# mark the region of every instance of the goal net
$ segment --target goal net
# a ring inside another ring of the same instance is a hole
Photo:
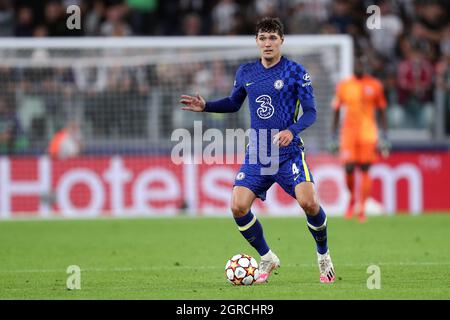
[[[176,214],[184,211],[195,213],[228,206],[222,187],[215,191],[206,185],[198,186],[197,182],[215,178],[203,176],[202,167],[181,166],[170,163],[170,154],[174,144],[171,138],[173,131],[182,127],[193,133],[195,121],[201,121],[202,129],[215,128],[220,130],[241,128],[245,130],[250,126],[247,101],[238,113],[230,114],[203,114],[180,111],[179,98],[181,94],[200,94],[208,100],[224,97],[230,93],[238,65],[258,58],[258,51],[253,37],[155,37],[146,38],[20,39],[0,39],[0,93],[1,133],[6,133],[0,143],[0,217],[7,218],[24,213],[47,217],[57,215],[69,216],[128,215]],[[312,78],[318,110],[318,121],[302,135],[308,152],[313,154],[324,150],[330,132],[331,120],[330,102],[337,81],[352,72],[352,42],[348,36],[286,36],[282,53],[305,66]],[[230,183],[230,178],[221,177],[222,182]],[[197,194],[192,194],[195,186]]]

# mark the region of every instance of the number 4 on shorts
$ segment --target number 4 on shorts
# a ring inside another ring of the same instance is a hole
[[[292,165],[292,172],[294,175],[299,174],[299,170],[296,164],[294,162]]]

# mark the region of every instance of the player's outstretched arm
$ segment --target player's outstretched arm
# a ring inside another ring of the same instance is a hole
[[[206,102],[203,97],[201,97],[198,93],[196,96],[184,95],[182,95],[179,102],[185,106],[180,109],[184,110],[196,112],[203,112],[205,108],[206,104]]]
[[[246,96],[241,97],[237,97],[233,96],[224,98],[219,100],[206,102],[201,96],[197,94],[196,96],[182,95],[179,102],[185,105],[181,109],[196,112],[202,112],[225,113],[231,113],[235,112],[239,110]]]

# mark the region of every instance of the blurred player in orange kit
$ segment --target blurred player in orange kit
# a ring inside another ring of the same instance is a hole
[[[70,120],[66,125],[66,126],[56,132],[51,139],[48,145],[47,151],[49,156],[51,157],[53,161],[58,161],[73,158],[79,156],[81,152],[83,147],[81,130],[79,121],[74,120]],[[41,193],[41,201],[49,204],[53,204],[56,200],[56,193],[53,186],[49,193]]]
[[[345,167],[346,183],[351,196],[344,218],[349,219],[353,217],[355,207],[357,208],[357,217],[359,222],[366,222],[365,203],[371,192],[371,179],[369,175],[370,166],[377,160],[377,148],[378,146],[383,156],[387,156],[391,147],[387,139],[387,123],[385,114],[386,100],[381,82],[366,72],[364,60],[360,58],[355,61],[354,75],[339,82],[336,89],[336,94],[332,103],[334,114],[332,130],[333,138],[330,149],[334,154],[339,149],[341,159]],[[360,168],[362,175],[360,189],[356,190],[359,195],[359,205],[355,206],[356,201],[355,188],[355,168]],[[377,114],[379,110],[382,129],[381,138],[378,142]],[[340,118],[340,112],[344,108],[344,115],[338,145],[338,130]]]
[[[50,142],[48,148],[48,152],[51,157],[56,159],[65,159],[77,156],[80,154],[82,146],[80,126],[79,122],[75,121],[69,121],[66,127],[63,128],[55,133]]]

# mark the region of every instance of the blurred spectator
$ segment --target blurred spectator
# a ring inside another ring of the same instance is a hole
[[[96,67],[92,67],[86,68],[88,67],[75,66],[73,70],[74,72],[74,78],[76,85],[77,89],[81,92],[89,93],[93,93],[101,91],[106,87],[107,71],[105,67],[101,66]]]
[[[62,2],[59,0],[50,0],[46,2],[44,14],[45,16],[45,25],[47,29],[48,36],[53,37],[62,37],[69,36],[82,35],[82,30],[72,29],[67,28],[67,21],[66,10],[67,6],[63,6]]]
[[[15,94],[14,90],[16,86],[17,80],[17,75],[11,67],[3,66],[0,65],[0,94],[7,98],[14,95]]]
[[[71,69],[59,67],[48,71],[49,76],[42,81],[41,84],[42,98],[45,104],[46,118],[47,122],[50,122],[51,128],[59,127],[63,125],[67,119],[71,117],[75,112],[71,108],[71,104],[73,97],[75,82],[73,73]]]
[[[440,50],[443,55],[445,55],[450,54],[450,22],[443,31],[442,34],[442,38],[440,42]]]
[[[371,62],[375,53],[371,45],[370,40],[364,29],[363,24],[352,23],[347,26],[347,34],[353,37],[354,46],[354,50],[356,55],[366,55]]]
[[[264,0],[258,0],[254,1],[254,6],[255,20],[258,20],[264,17],[274,17],[279,15],[278,7],[281,3],[278,1]]]
[[[87,4],[87,11],[85,14],[85,18],[82,20],[84,32],[86,36],[95,36],[99,35],[100,31],[100,26],[106,10],[103,0],[95,0],[88,6]]]
[[[160,1],[158,9],[158,15],[160,18],[160,24],[157,33],[168,36],[176,35],[179,30],[180,26],[176,23],[182,19],[182,18],[179,14],[178,6],[171,1]]]
[[[425,30],[423,26],[418,22],[414,22],[411,27],[410,31],[404,34],[403,37],[405,39],[424,54],[428,60],[433,61],[436,57],[437,53],[436,48],[437,48],[425,35]],[[405,54],[402,56],[406,56]],[[402,42],[402,40],[399,41]]]
[[[440,47],[443,56],[437,65],[436,70],[436,82],[438,89],[442,90],[443,97],[444,103],[445,123],[446,129],[445,127],[446,134],[450,134],[450,25],[443,31],[443,36]]]
[[[22,133],[22,129],[19,122],[16,112],[12,103],[11,102],[12,99],[8,99],[2,94],[0,94],[0,155],[10,155],[14,154],[20,150],[20,149],[25,147]]]
[[[194,13],[198,15],[201,20],[201,27],[200,34],[211,34],[212,24],[211,18],[212,19],[211,13],[215,4],[217,0],[213,1],[207,0],[181,0],[177,1],[178,5],[177,12],[177,16],[181,17],[179,21],[182,21],[184,16]],[[171,19],[170,15],[168,19]],[[180,34],[180,32],[177,33]]]
[[[45,37],[49,36],[49,32],[47,27],[44,25],[40,25],[36,27],[33,32],[33,36],[37,38],[41,37]]]
[[[202,21],[199,15],[195,13],[190,13],[185,16],[183,20],[183,28],[182,35],[191,36],[197,36],[201,35],[202,25]]]
[[[239,11],[235,13],[234,19],[234,23],[229,35],[246,35],[253,34],[254,32],[254,25],[247,20],[243,12]]]
[[[197,88],[203,88],[202,93],[210,99],[219,96],[229,94],[230,85],[233,81],[226,71],[225,65],[222,60],[216,60],[207,68],[197,73],[196,78]],[[206,114],[206,123],[208,127],[224,130],[230,127],[228,122],[237,119],[231,119],[229,115],[214,113]],[[209,70],[208,74],[205,74],[205,70]],[[231,116],[235,118],[236,114]],[[206,87],[209,89],[205,91]]]
[[[83,92],[85,96],[86,112],[86,118],[91,122],[94,132],[98,136],[142,137],[145,132],[145,122],[147,118],[145,106],[150,88],[149,89],[147,77],[142,67],[133,67],[109,66],[107,67],[101,67],[97,70],[90,69],[81,71],[81,70],[76,71],[76,76],[78,85],[85,89],[89,89],[89,83],[96,83],[96,89]],[[124,110],[125,105],[129,108]]]
[[[106,13],[106,21],[101,25],[100,30],[100,36],[112,36],[119,37],[128,36],[132,35],[132,30],[128,23],[126,22],[125,17],[127,7],[121,4],[117,4],[107,8]]]
[[[427,41],[430,47],[429,58],[431,61],[435,62],[439,53],[439,44],[442,34],[442,32],[448,23],[450,17],[445,12],[439,1],[435,0],[430,0],[428,1],[418,1],[417,17],[412,29],[412,31],[415,36],[423,41]]]
[[[335,33],[348,33],[351,26],[355,24],[355,20],[351,14],[351,8],[349,2],[342,0],[337,0],[332,2],[332,9],[331,14],[328,20],[328,24],[331,29],[335,31]]]
[[[439,63],[437,69],[437,84],[438,88],[442,91],[444,98],[445,127],[446,134],[450,134],[450,52],[444,56],[444,57]]]
[[[212,13],[212,17],[214,22],[213,29],[214,34],[220,34],[225,35],[231,33],[234,27],[234,18],[239,9],[238,5],[236,4],[234,0],[220,0],[217,4],[213,9]]]
[[[290,12],[288,22],[286,25],[288,32],[292,34],[313,34],[320,29],[321,25],[318,19],[314,16],[309,13],[306,9],[309,3],[302,1],[295,1],[290,9]]]
[[[104,129],[104,124],[102,120],[102,113],[98,112],[103,112],[102,107],[102,102],[104,95],[103,93],[106,89],[107,84],[108,70],[106,66],[90,67],[74,66],[73,71],[76,88],[79,93],[84,104],[84,111],[86,120],[93,129],[94,135],[98,136],[102,136],[105,134]]]
[[[158,19],[158,25],[156,28],[156,34],[169,36],[176,35],[185,34],[184,29],[183,31],[185,16],[195,14],[201,19],[201,27],[200,34],[210,34],[212,29],[211,17],[212,7],[216,1],[200,0],[181,0],[177,1],[159,1],[157,11]]]
[[[10,0],[0,0],[0,37],[12,36],[13,32],[13,24],[14,12],[10,2]]]
[[[147,107],[146,109],[147,100],[150,90],[146,72],[142,66],[124,67],[122,73],[123,78],[122,83],[123,87],[124,87],[121,110],[120,112],[124,115],[120,122],[119,134],[123,137],[144,137],[146,136]],[[123,104],[125,101],[128,106],[126,112],[123,111]]]
[[[18,37],[29,37],[33,36],[34,32],[34,18],[33,11],[28,7],[20,7],[20,8],[17,13],[17,17],[16,21],[14,34]]]
[[[65,15],[65,11],[60,1],[54,0],[50,0],[45,6],[45,24],[49,36],[64,36],[68,35],[68,29],[66,25]]]
[[[226,70],[227,70],[225,62],[222,60],[216,60],[212,62],[211,68],[212,76],[212,81],[211,83],[214,97],[221,95],[228,94],[230,89],[230,84],[232,84],[233,80],[232,76],[229,75]]]
[[[132,28],[135,35],[150,35],[155,33],[155,29],[157,21],[157,16],[156,12],[157,6],[157,0],[127,0],[127,3],[130,10],[131,11],[130,18]]]
[[[381,29],[373,29],[368,31],[370,35],[371,44],[379,55],[388,58],[392,58],[395,54],[395,50],[397,42],[399,37],[402,33],[404,28],[403,23],[399,16],[394,14],[391,7],[391,2],[384,0],[379,3],[380,11],[380,19]]]
[[[400,62],[397,73],[399,93],[399,102],[403,107],[411,126],[425,128],[428,124],[429,120],[428,118],[431,106],[429,104],[433,98],[433,85],[434,69],[432,64],[425,58],[423,53],[416,48],[413,48],[408,57]]]

